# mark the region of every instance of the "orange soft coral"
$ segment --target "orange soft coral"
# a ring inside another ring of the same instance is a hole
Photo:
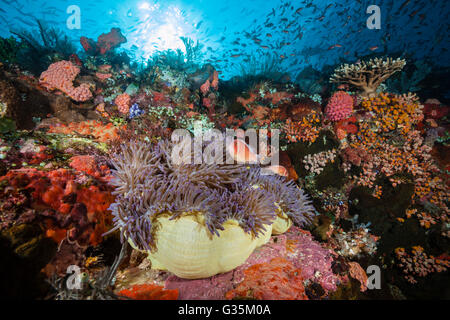
[[[32,206],[38,210],[45,210],[52,209],[55,215],[62,215],[66,216],[73,215],[79,218],[81,215],[85,215],[87,220],[86,223],[91,224],[95,230],[87,235],[89,239],[90,244],[95,245],[101,242],[101,236],[112,223],[110,212],[108,210],[110,204],[114,202],[114,197],[111,193],[111,188],[99,179],[97,185],[84,186],[76,182],[77,176],[81,172],[73,172],[72,170],[62,169],[53,170],[48,172],[39,170],[32,168],[24,168],[26,169],[10,170],[5,176],[0,177],[0,181],[8,181],[9,185],[14,188],[19,188],[30,191]],[[55,240],[61,240],[62,236],[69,229],[61,229],[52,223],[47,223],[47,236]],[[72,227],[77,228],[77,224]]]
[[[252,266],[244,271],[245,276],[244,281],[240,283],[237,287],[226,294],[226,299],[232,299],[237,297],[246,298],[253,298],[263,300],[307,300],[308,298],[305,293],[305,289],[303,285],[303,280],[300,275],[302,270],[295,268],[291,262],[281,257],[273,258],[269,263],[256,264]]]
[[[125,128],[125,126],[121,127],[117,127],[110,123],[106,124],[106,125],[99,121],[89,120],[75,123],[70,123],[67,125],[62,124],[57,126],[50,126],[48,133],[72,134],[89,135],[94,136],[97,141],[106,143],[120,138],[118,133],[121,128]]]
[[[108,178],[110,173],[110,169],[105,166],[98,166],[96,161],[94,157],[89,155],[81,155],[72,157],[70,163],[70,167],[78,171],[86,173],[96,178],[101,178],[105,176]]]
[[[124,114],[128,114],[131,104],[131,97],[126,93],[124,93],[118,96],[117,96],[114,102],[118,107],[120,113]]]
[[[382,132],[388,132],[397,129],[403,134],[407,134],[411,129],[413,125],[419,123],[423,118],[422,110],[423,106],[418,103],[418,101],[410,101],[403,99],[403,97],[391,94],[380,93],[378,96],[367,99],[362,102],[362,107],[373,115],[373,120],[380,130]]]

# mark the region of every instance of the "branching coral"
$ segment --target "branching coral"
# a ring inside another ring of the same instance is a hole
[[[330,81],[335,83],[346,84],[356,87],[357,89],[361,91],[363,96],[368,97],[372,96],[376,94],[376,90],[380,84],[389,78],[390,76],[399,71],[405,66],[406,62],[405,60],[399,58],[395,60],[391,58],[384,59],[376,58],[368,61],[364,61],[351,65],[345,64],[336,69],[334,74],[331,76]]]

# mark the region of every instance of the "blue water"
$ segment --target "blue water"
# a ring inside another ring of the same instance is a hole
[[[252,59],[259,61],[270,55],[277,61],[279,70],[288,72],[293,80],[306,65],[317,69],[343,62],[353,62],[372,53],[407,57],[411,59],[426,59],[435,66],[449,66],[449,19],[450,1],[403,0],[399,1],[352,0],[348,1],[312,1],[222,0],[158,1],[144,0],[114,1],[64,0],[56,1],[32,0],[0,0],[0,37],[10,37],[10,30],[37,29],[35,18],[40,19],[63,30],[81,51],[80,36],[86,36],[95,39],[102,33],[108,32],[112,27],[119,27],[128,40],[119,50],[125,50],[129,56],[138,61],[143,61],[156,52],[169,49],[184,49],[180,36],[188,37],[203,44],[204,59],[214,65],[221,73],[221,78],[227,79],[239,73],[241,64],[247,63]],[[80,29],[68,29],[66,22],[70,15],[66,11],[71,4],[80,7],[81,21]],[[368,29],[366,23],[370,15],[365,12],[370,5],[378,5],[380,9],[380,29]]]

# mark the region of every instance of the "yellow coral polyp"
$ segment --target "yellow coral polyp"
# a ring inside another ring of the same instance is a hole
[[[378,124],[382,131],[386,132],[394,130],[397,128],[401,129],[401,133],[405,135],[411,130],[411,126],[416,122],[417,118],[416,114],[420,108],[420,105],[416,102],[405,102],[400,100],[397,96],[382,93],[377,97],[364,100],[362,103],[363,108],[372,113],[374,117],[374,122]]]

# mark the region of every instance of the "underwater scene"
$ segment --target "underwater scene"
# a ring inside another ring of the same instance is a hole
[[[449,1],[403,0],[363,0],[343,1],[305,0],[99,0],[0,0],[0,298],[18,300],[381,300],[450,299],[450,222],[449,218],[450,150],[450,58]]]

